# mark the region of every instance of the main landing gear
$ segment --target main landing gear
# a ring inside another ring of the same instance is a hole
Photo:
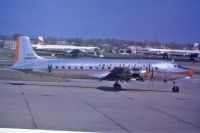
[[[164,53],[163,55],[163,59],[168,59],[169,57],[167,53]]]
[[[177,82],[173,82],[174,85],[172,89],[172,92],[177,92],[175,93],[179,92],[179,87],[174,84]]]
[[[116,80],[113,86],[113,88],[117,90],[121,90],[122,88],[120,84],[119,85],[118,80]]]

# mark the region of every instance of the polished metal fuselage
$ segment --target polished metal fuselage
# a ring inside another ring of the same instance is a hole
[[[111,70],[112,70],[116,67],[122,67],[131,69],[133,68],[137,68],[141,70],[142,71],[148,70],[150,64],[151,69],[153,72],[153,80],[157,80],[164,81],[174,80],[183,78],[187,76],[186,74],[188,70],[180,67],[175,63],[169,61],[147,60],[124,59],[104,59],[88,58],[85,58],[81,59],[43,59],[30,62],[26,63],[26,62],[20,64],[16,64],[12,66],[12,68],[24,71],[31,72],[40,73],[54,76],[76,78],[89,78],[100,79],[104,77],[109,74]],[[48,67],[49,65],[52,67],[51,72]],[[145,78],[148,79],[150,78]]]

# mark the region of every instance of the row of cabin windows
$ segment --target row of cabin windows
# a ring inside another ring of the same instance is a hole
[[[99,68],[98,66],[93,67],[91,66],[90,65],[89,69],[94,69],[92,68],[98,69],[102,68],[100,69],[107,69],[105,68],[110,69],[112,68],[109,66],[107,67],[103,66]],[[77,67],[79,66],[74,66],[74,69],[84,69],[83,66]],[[67,69],[72,69],[72,67],[70,66],[68,66]],[[66,69],[65,66],[60,67],[63,69]],[[56,66],[55,69],[58,69],[58,66]],[[141,67],[137,67],[141,69],[143,68]],[[145,68],[148,69],[148,67]],[[158,67],[154,68],[157,69],[157,68]]]
[[[105,68],[106,65],[108,69],[111,69],[111,66],[118,67],[124,67],[127,65],[123,64],[118,64],[120,65],[116,64],[106,64],[108,65],[103,64],[99,64],[99,65],[102,69],[106,69]],[[141,68],[148,68],[148,65],[142,64],[144,65],[138,65],[136,64],[132,65],[130,64],[126,67],[131,67],[143,69]],[[62,69],[65,69],[65,66],[62,66]],[[71,66],[68,66],[68,69],[71,69]],[[80,66],[80,69],[83,69],[83,66]],[[78,67],[76,66],[73,68],[78,69]],[[58,66],[56,66],[55,69],[58,69]],[[92,69],[91,65],[89,68],[90,69]],[[98,65],[96,68],[98,69]]]
[[[100,68],[102,66],[103,67],[107,66],[108,67],[113,67],[111,66],[116,67],[118,66],[119,67],[125,67],[127,65],[123,64],[106,64],[108,65],[103,64],[99,64]],[[132,65],[129,64],[128,66],[130,67]]]
[[[84,69],[83,66],[77,67],[78,66],[74,66],[74,69],[79,69],[77,68]],[[94,67],[90,66],[89,69],[94,69],[92,68],[99,69],[100,69],[100,68],[96,66],[97,67]],[[68,66],[67,69],[72,69],[72,67],[70,66]],[[57,66],[55,66],[55,69],[59,69],[59,67]],[[65,66],[60,67],[63,69],[66,69]],[[101,69],[106,69],[106,67],[101,67]],[[111,67],[107,67],[107,69],[111,69]]]
[[[100,67],[96,66],[95,67],[89,66],[89,70],[90,68],[92,71],[93,67],[95,69],[100,69],[100,68],[103,69],[107,69],[105,68],[110,69],[112,68],[109,66],[107,67],[103,66],[99,68]],[[77,67],[79,66],[74,66],[74,69],[84,69],[83,66]],[[72,67],[70,66],[68,66],[67,69],[72,69]],[[60,68],[64,69],[66,69],[65,66],[63,66]],[[60,67],[57,66],[54,68],[57,69]],[[158,70],[158,68],[156,67],[153,69]],[[138,67],[141,69],[142,69],[142,67]],[[145,68],[148,69],[148,67]]]
[[[115,65],[113,64],[106,64],[108,65],[103,64],[99,64],[100,67],[101,65],[103,69],[106,65],[108,68],[111,68],[111,66],[118,67],[124,67],[127,65],[123,64],[118,64],[120,65],[116,64]],[[147,67],[149,66],[142,64],[144,65],[135,65],[137,64],[131,65],[130,64],[126,67],[131,67],[140,68],[144,67],[142,68]],[[62,69],[65,69],[65,66],[62,66]],[[80,69],[83,69],[83,66],[80,66]],[[69,67],[68,65],[68,69],[71,69],[70,65]],[[57,69],[58,69],[58,66],[54,67]],[[91,69],[92,69],[92,67],[88,67]],[[75,68],[77,67],[76,65]]]

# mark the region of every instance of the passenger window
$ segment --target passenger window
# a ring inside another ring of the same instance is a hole
[[[71,69],[71,66],[68,66],[68,69]]]
[[[58,69],[58,66],[56,66],[55,69]]]
[[[65,66],[62,66],[62,69],[65,69]]]
[[[83,69],[83,66],[81,66],[80,69]]]
[[[89,69],[92,69],[92,66],[90,66]]]

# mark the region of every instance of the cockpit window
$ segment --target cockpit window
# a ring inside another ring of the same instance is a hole
[[[181,68],[181,65],[177,64],[174,64],[174,67],[177,68]]]
[[[177,64],[177,67],[180,68],[181,68],[181,65]]]

